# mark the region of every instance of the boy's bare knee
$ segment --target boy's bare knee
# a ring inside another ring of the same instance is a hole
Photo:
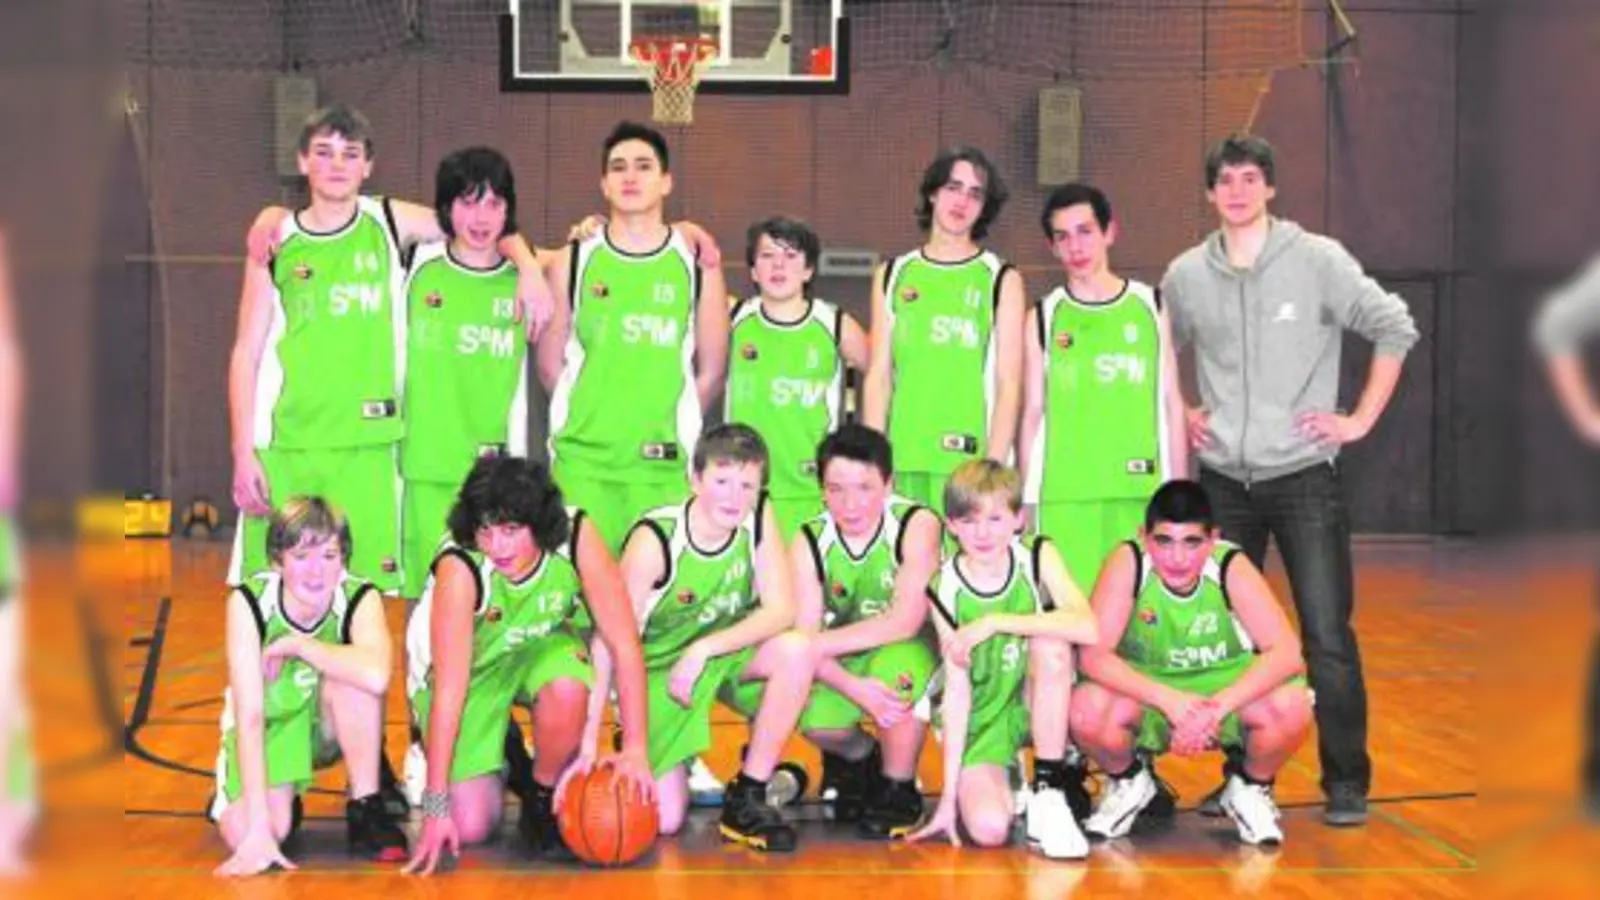
[[[967,833],[975,845],[987,848],[1003,846],[1008,840],[1011,822],[997,811],[979,814],[964,822]]]
[[[811,662],[812,650],[812,641],[806,633],[791,629],[775,636],[767,641],[774,662],[781,666],[802,666]]]
[[[1049,684],[1065,677],[1072,664],[1071,645],[1059,639],[1034,637],[1029,640],[1030,673],[1037,681],[1043,679]]]

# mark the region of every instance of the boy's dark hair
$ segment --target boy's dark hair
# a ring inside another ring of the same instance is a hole
[[[1109,229],[1113,216],[1111,206],[1107,197],[1099,188],[1083,183],[1071,183],[1055,188],[1047,197],[1040,221],[1046,240],[1054,240],[1053,216],[1057,211],[1081,204],[1089,205],[1102,232]]]
[[[749,426],[739,423],[724,423],[712,427],[703,433],[695,447],[692,459],[693,470],[697,475],[702,474],[711,462],[730,462],[738,464],[758,464],[761,470],[761,482],[764,487],[768,479],[769,455],[766,445],[759,433]]]
[[[1275,186],[1275,151],[1271,144],[1263,138],[1250,135],[1236,134],[1217,142],[1207,154],[1205,166],[1206,186],[1208,190],[1214,190],[1223,166],[1253,164],[1261,169],[1265,183],[1269,186]]]
[[[481,198],[487,189],[503,199],[506,205],[506,221],[501,237],[517,233],[516,214],[516,198],[514,176],[508,159],[497,150],[487,147],[471,147],[451,153],[440,162],[436,175],[435,208],[438,223],[447,236],[455,237],[451,216],[451,209],[456,199],[465,197],[474,200]]]
[[[749,267],[754,268],[760,238],[765,236],[775,242],[801,252],[805,258],[806,266],[814,270],[820,258],[820,240],[816,233],[803,221],[783,216],[774,216],[751,225],[747,231],[746,261]],[[805,286],[810,287],[810,279]]]
[[[570,536],[570,521],[559,489],[542,463],[515,456],[486,456],[478,459],[463,482],[448,518],[449,531],[454,542],[464,548],[474,548],[478,529],[503,524],[525,525],[530,528],[536,545],[543,551],[553,551],[565,544]]]
[[[919,190],[919,201],[916,211],[917,220],[922,231],[929,232],[933,221],[933,196],[950,181],[956,163],[964,161],[973,166],[984,184],[984,206],[972,229],[972,238],[976,241],[982,240],[987,234],[990,226],[999,214],[1009,196],[1008,191],[996,167],[980,149],[962,145],[957,145],[944,149],[925,170]]]
[[[1161,523],[1182,524],[1196,523],[1200,525],[1208,532],[1214,529],[1216,524],[1212,503],[1205,489],[1196,481],[1179,479],[1168,482],[1155,491],[1147,505],[1144,520],[1145,533],[1151,533]]]
[[[630,121],[623,121],[618,124],[608,136],[604,143],[601,160],[601,172],[607,171],[610,152],[621,143],[632,140],[639,140],[648,144],[656,154],[662,173],[670,172],[670,157],[666,139],[659,131],[644,125]]]
[[[365,155],[370,158],[374,150],[371,127],[366,117],[358,111],[343,104],[334,104],[317,110],[306,119],[300,133],[298,147],[301,154],[308,154],[312,140],[318,136],[326,134],[343,137],[347,141],[359,141],[363,144]]]
[[[828,435],[819,445],[816,454],[816,469],[819,483],[823,481],[829,463],[840,458],[873,466],[886,481],[893,475],[893,452],[889,441],[883,433],[875,429],[856,423],[848,423]]]

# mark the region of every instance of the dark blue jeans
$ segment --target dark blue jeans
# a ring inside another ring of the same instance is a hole
[[[1323,791],[1328,794],[1334,785],[1352,785],[1365,794],[1371,783],[1371,762],[1367,750],[1367,700],[1357,640],[1353,627],[1353,574],[1350,521],[1337,466],[1317,463],[1296,473],[1248,485],[1202,467],[1199,479],[1210,496],[1223,537],[1240,545],[1257,567],[1263,568],[1269,537],[1275,540],[1287,570],[1300,625],[1310,685],[1314,691]]]

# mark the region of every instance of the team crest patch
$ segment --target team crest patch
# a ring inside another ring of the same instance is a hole
[[[896,680],[896,687],[899,692],[908,694],[914,689],[915,683],[910,673],[906,672],[902,672],[897,675]]]
[[[1154,626],[1157,622],[1157,615],[1154,609],[1146,608],[1140,611],[1138,615],[1141,622],[1148,626]]]
[[[1055,341],[1056,345],[1061,349],[1065,350],[1070,348],[1073,344],[1073,338],[1071,334],[1067,332],[1062,332],[1056,336]]]
[[[741,347],[740,353],[743,359],[752,361],[758,359],[758,350],[753,344],[747,343]]]
[[[442,307],[444,299],[438,291],[432,291],[425,298],[425,304],[430,308],[436,309]]]
[[[830,589],[833,597],[841,599],[847,596],[848,591],[845,585],[839,582],[832,582]]]
[[[581,646],[574,649],[574,657],[580,662],[585,663],[589,663],[590,659],[588,650]]]
[[[295,268],[293,273],[295,277],[301,280],[309,280],[314,273],[312,268],[308,265],[304,263],[300,263]]]
[[[919,293],[914,287],[908,286],[901,290],[900,297],[903,302],[913,302],[919,299]]]
[[[384,557],[380,565],[381,570],[385,573],[394,573],[398,571],[398,563],[394,557]]]
[[[590,295],[597,299],[605,299],[609,297],[609,288],[604,282],[597,282],[590,286]]]
[[[490,623],[498,623],[503,617],[503,611],[501,607],[492,605],[485,611],[485,619]]]
[[[694,590],[685,589],[678,593],[676,599],[679,604],[685,606],[693,604],[697,598]]]

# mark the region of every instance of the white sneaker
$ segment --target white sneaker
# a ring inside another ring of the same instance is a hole
[[[1284,835],[1279,825],[1281,814],[1273,798],[1270,786],[1248,783],[1240,776],[1236,774],[1230,776],[1220,799],[1221,808],[1235,822],[1241,840],[1254,846],[1265,843],[1282,844]]]
[[[1064,793],[1059,789],[1045,788],[1034,792],[1027,813],[1026,833],[1029,841],[1037,845],[1046,857],[1053,859],[1084,859],[1089,853],[1088,842],[1072,814]]]
[[[696,756],[691,763],[688,780],[688,787],[692,806],[720,806],[724,798],[725,786],[705,764],[701,758]]]
[[[1138,814],[1144,810],[1157,795],[1157,786],[1147,765],[1141,764],[1137,772],[1128,778],[1112,778],[1099,805],[1084,824],[1085,831],[1102,838],[1111,839],[1125,836],[1130,832]]]
[[[414,742],[408,747],[403,766],[403,788],[408,803],[415,809],[420,808],[422,795],[426,785],[427,766],[424,751],[420,744]]]

